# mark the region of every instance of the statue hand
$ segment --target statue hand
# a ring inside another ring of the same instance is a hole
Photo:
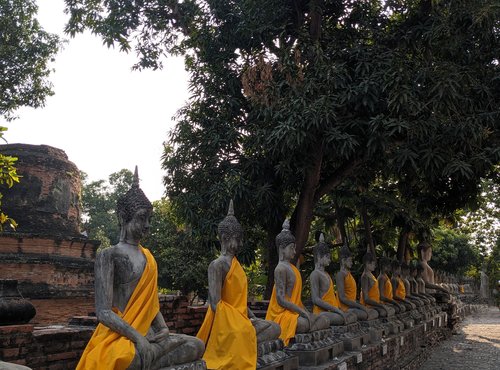
[[[149,342],[145,337],[141,336],[140,336],[138,341],[135,344],[141,360],[141,370],[145,370],[150,369],[151,366],[153,362],[153,351]]]
[[[166,339],[169,335],[169,331],[168,327],[164,327],[153,336],[150,340],[150,342],[160,342]]]

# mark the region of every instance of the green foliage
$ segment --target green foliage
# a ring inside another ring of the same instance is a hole
[[[144,246],[150,249],[157,261],[159,277],[158,276],[159,287],[171,290],[178,290],[185,294],[193,292],[203,299],[207,299],[207,269],[211,259],[215,257],[215,251],[210,245],[194,235],[189,229],[182,226],[173,211],[170,202],[165,199],[153,202],[154,211],[149,235],[143,242]]]
[[[17,173],[17,168],[16,170],[15,163],[18,158],[4,155],[0,153],[0,186],[6,186],[10,188],[20,181],[20,177]],[[8,225],[11,229],[15,230],[18,225],[17,225],[16,221],[1,211],[1,208],[3,195],[4,194],[0,193],[0,232],[4,230],[4,225]],[[7,132],[7,127],[0,127],[0,139],[3,139],[3,135],[6,130]]]
[[[432,266],[438,270],[444,271],[459,276],[464,275],[473,266],[480,267],[482,260],[479,250],[472,245],[468,236],[449,229],[441,228],[435,230],[435,237],[433,245],[433,249]]]
[[[306,245],[315,212],[329,200],[341,203],[337,191],[342,184],[356,197],[364,197],[376,232],[388,228],[407,228],[424,235],[437,218],[448,216],[458,209],[476,203],[481,178],[488,176],[500,159],[498,127],[500,99],[500,39],[498,23],[500,8],[496,0],[481,1],[455,0],[409,2],[395,1],[236,1],[163,1],[146,0],[139,2],[66,0],[70,18],[67,29],[72,34],[88,29],[100,35],[107,45],[117,44],[126,51],[135,42],[139,68],[157,68],[166,53],[184,54],[190,77],[191,100],[177,114],[177,125],[170,135],[164,151],[165,185],[172,207],[182,222],[191,226],[193,234],[215,245],[215,227],[225,213],[229,198],[234,198],[238,219],[249,229],[261,229],[245,245],[254,251],[267,247],[267,262],[272,266],[272,237],[277,234],[284,216],[293,215],[292,225],[299,241],[298,252]],[[380,232],[377,238],[388,244],[394,241],[395,233]],[[353,201],[351,210],[356,212],[360,201]]]
[[[89,238],[101,241],[101,248],[116,244],[118,241],[120,231],[116,214],[116,209],[117,199],[128,191],[133,181],[133,173],[126,169],[113,173],[108,177],[108,181],[100,180],[86,183],[86,174],[82,174],[83,183],[82,190],[83,223],[82,229],[86,231]]]
[[[52,86],[48,79],[51,72],[49,65],[53,60],[60,47],[59,36],[45,32],[35,18],[38,10],[34,0],[0,0],[0,116],[9,121],[15,118],[14,111],[20,107],[27,106],[36,108],[44,105],[46,97],[53,94]]]

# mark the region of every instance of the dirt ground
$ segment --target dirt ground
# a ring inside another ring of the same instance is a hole
[[[459,326],[453,336],[448,340],[441,343],[434,349],[429,359],[425,362],[421,368],[423,370],[441,370],[470,369],[479,370],[500,369],[500,310],[496,307],[490,307],[487,308],[467,317]]]

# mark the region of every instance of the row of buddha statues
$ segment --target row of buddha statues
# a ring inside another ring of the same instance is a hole
[[[117,203],[117,213],[120,225],[120,242],[97,253],[95,265],[95,291],[96,315],[99,323],[78,364],[77,369],[162,369],[203,359],[208,369],[256,369],[258,343],[280,339],[287,345],[295,335],[326,329],[333,325],[344,325],[366,320],[388,317],[426,305],[432,305],[435,301],[428,289],[449,294],[445,288],[433,283],[433,271],[428,265],[432,251],[428,244],[421,245],[423,260],[414,268],[381,260],[379,277],[372,275],[377,263],[374,255],[367,253],[364,257],[364,270],[360,280],[360,292],[358,301],[358,286],[350,271],[353,261],[349,250],[345,245],[340,251],[341,268],[334,281],[325,269],[331,262],[330,246],[322,240],[314,247],[315,268],[310,277],[313,308],[311,313],[302,303],[302,279],[299,271],[292,261],[295,257],[295,239],[286,220],[281,233],[275,238],[280,260],[273,275],[275,283],[265,319],[258,319],[247,304],[247,277],[236,256],[243,243],[243,229],[234,215],[232,200],[227,215],[218,226],[218,236],[221,246],[221,255],[208,265],[208,306],[206,316],[196,337],[170,333],[159,308],[156,262],[149,250],[140,245],[140,241],[148,231],[152,212],[152,205],[140,188],[136,169],[133,186]],[[388,270],[393,273],[389,279]]]

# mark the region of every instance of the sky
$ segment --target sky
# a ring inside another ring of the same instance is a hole
[[[164,172],[161,168],[162,145],[174,123],[172,118],[188,99],[187,75],[181,58],[169,58],[161,71],[132,71],[132,66],[137,60],[134,51],[128,54],[107,48],[98,37],[85,33],[72,38],[62,33],[67,17],[63,12],[65,0],[38,0],[39,12],[37,18],[46,31],[58,34],[68,41],[52,65],[55,71],[50,77],[55,95],[47,98],[45,106],[37,109],[23,108],[17,111],[18,119],[7,123],[0,120],[0,125],[9,127],[4,137],[9,143],[44,144],[59,148],[65,151],[69,159],[82,171],[88,174],[90,181],[105,179],[112,173],[126,168],[132,171],[138,166],[141,187],[151,201],[160,199],[164,192],[163,180]]]

